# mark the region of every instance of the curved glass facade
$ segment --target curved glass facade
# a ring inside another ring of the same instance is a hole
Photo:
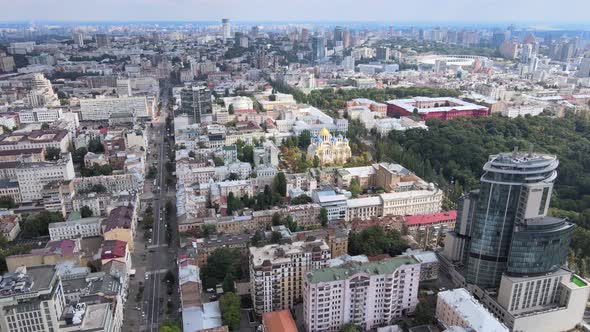
[[[507,265],[506,273],[518,276],[532,276],[554,271],[560,268],[566,260],[573,231],[574,225],[562,219],[549,217],[537,218],[539,219],[527,220],[526,225],[518,225],[514,231],[509,255]]]
[[[557,172],[558,160],[553,156],[514,152],[491,156],[489,160],[484,166],[484,173],[481,178],[481,187],[471,222],[471,229],[466,279],[468,283],[476,284],[483,288],[498,287],[502,275],[506,270],[510,249],[516,226],[523,223],[527,217],[543,217],[549,202],[546,197],[542,207],[542,196],[545,188],[549,188],[546,193],[550,194]]]

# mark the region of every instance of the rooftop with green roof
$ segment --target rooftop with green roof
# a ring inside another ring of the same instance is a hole
[[[396,257],[387,259],[379,261],[371,262],[367,263],[351,262],[341,266],[330,268],[325,268],[312,271],[306,274],[307,280],[311,283],[329,282],[346,279],[355,274],[364,273],[371,275],[391,274],[401,266],[409,264],[418,264],[417,260],[411,257]]]

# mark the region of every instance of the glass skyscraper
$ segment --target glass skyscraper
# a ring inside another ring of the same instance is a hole
[[[467,264],[466,281],[484,288],[498,287],[502,274],[531,275],[554,271],[564,263],[569,246],[573,225],[565,220],[546,216],[559,162],[555,156],[518,152],[491,155],[483,168],[484,172],[481,178],[481,184],[479,192],[471,198],[473,204],[467,214],[460,211],[459,215],[464,216],[460,223],[469,223],[467,235],[468,239],[465,245],[465,260]]]

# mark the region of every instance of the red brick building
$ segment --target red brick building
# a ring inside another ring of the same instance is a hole
[[[487,107],[467,102],[456,98],[448,97],[439,97],[435,98],[425,97],[416,97],[409,99],[400,99],[387,101],[387,114],[391,117],[410,116],[417,112],[417,114],[422,120],[433,119],[449,120],[458,117],[483,117],[488,116],[489,110]]]

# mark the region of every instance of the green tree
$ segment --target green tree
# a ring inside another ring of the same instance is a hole
[[[48,160],[54,161],[60,159],[61,151],[59,148],[52,147],[48,147],[47,149],[46,147],[45,158]]]
[[[229,174],[228,180],[231,181],[239,180],[240,178],[238,174],[233,172]]]
[[[342,332],[361,332],[361,329],[355,325],[351,323],[346,323],[348,324],[343,325],[341,329],[339,330]]]
[[[290,200],[291,205],[300,205],[307,204],[312,202],[312,199],[308,196],[305,193],[294,198]]]
[[[309,130],[304,130],[299,134],[298,141],[299,148],[306,150],[311,143],[311,134]]]
[[[228,107],[228,113],[231,115],[235,114],[234,108],[233,104],[230,104]]]
[[[181,332],[181,327],[180,329],[178,322],[166,321],[160,326],[159,331],[160,332]]]
[[[82,163],[84,162],[84,158],[88,151],[85,147],[81,147],[77,149],[72,153],[72,161],[75,163]]]
[[[280,213],[279,212],[275,212],[272,217],[271,222],[273,226],[277,226],[282,224],[282,217]]]
[[[250,245],[253,246],[258,246],[263,239],[262,232],[259,230],[258,229],[252,237],[250,241]]]
[[[400,233],[396,230],[384,231],[382,227],[378,226],[373,226],[357,233],[351,233],[349,237],[349,245],[348,250],[350,255],[361,255],[374,256],[384,254],[388,254],[391,256],[396,256],[400,254],[408,248],[407,242],[402,238]]]
[[[221,312],[223,325],[227,325],[230,330],[237,330],[240,326],[240,297],[234,293],[229,292],[222,295],[219,301],[220,310]]]
[[[63,222],[63,217],[60,213],[44,210],[42,211],[31,215],[22,223],[22,234],[23,238],[32,238],[40,236],[45,236],[49,234],[48,229],[48,224],[56,222]]]
[[[287,181],[284,172],[279,172],[275,177],[273,182],[273,186],[274,192],[279,194],[283,197],[287,196],[286,195],[287,189]]]
[[[14,198],[10,196],[0,196],[0,208],[7,209],[11,209],[17,206],[16,205]]]
[[[81,208],[80,213],[82,218],[86,218],[94,216],[93,215],[92,209],[89,206],[85,205]]]
[[[88,143],[88,150],[89,152],[98,153],[103,153],[104,151],[104,147],[101,142],[99,137],[91,137]]]
[[[207,259],[207,264],[201,268],[201,278],[204,288],[215,288],[217,284],[223,283],[227,275],[230,275],[234,278],[241,279],[241,271],[240,264],[242,260],[242,256],[239,251],[239,250],[231,248],[217,248]]]
[[[352,198],[357,198],[362,191],[362,189],[356,178],[354,179],[352,179],[350,184],[350,188],[349,188],[352,195]]]
[[[328,212],[326,208],[322,207],[320,210],[320,216],[319,214],[320,224],[323,226],[321,227],[325,227],[327,226],[329,221],[328,218]]]
[[[427,299],[421,298],[416,308],[414,321],[419,325],[428,324],[432,323],[434,315],[434,311]]]
[[[270,242],[274,244],[279,244],[282,238],[282,234],[281,233],[277,231],[273,231],[271,234],[271,237]]]
[[[289,215],[285,218],[285,222],[284,223],[288,229],[292,232],[297,232],[299,228],[297,222],[293,220],[292,216],[290,215]]]
[[[318,168],[320,165],[320,159],[316,154],[313,159],[313,166],[314,168]]]
[[[49,124],[44,122],[44,123],[41,124],[41,130],[48,130],[50,128]]]

